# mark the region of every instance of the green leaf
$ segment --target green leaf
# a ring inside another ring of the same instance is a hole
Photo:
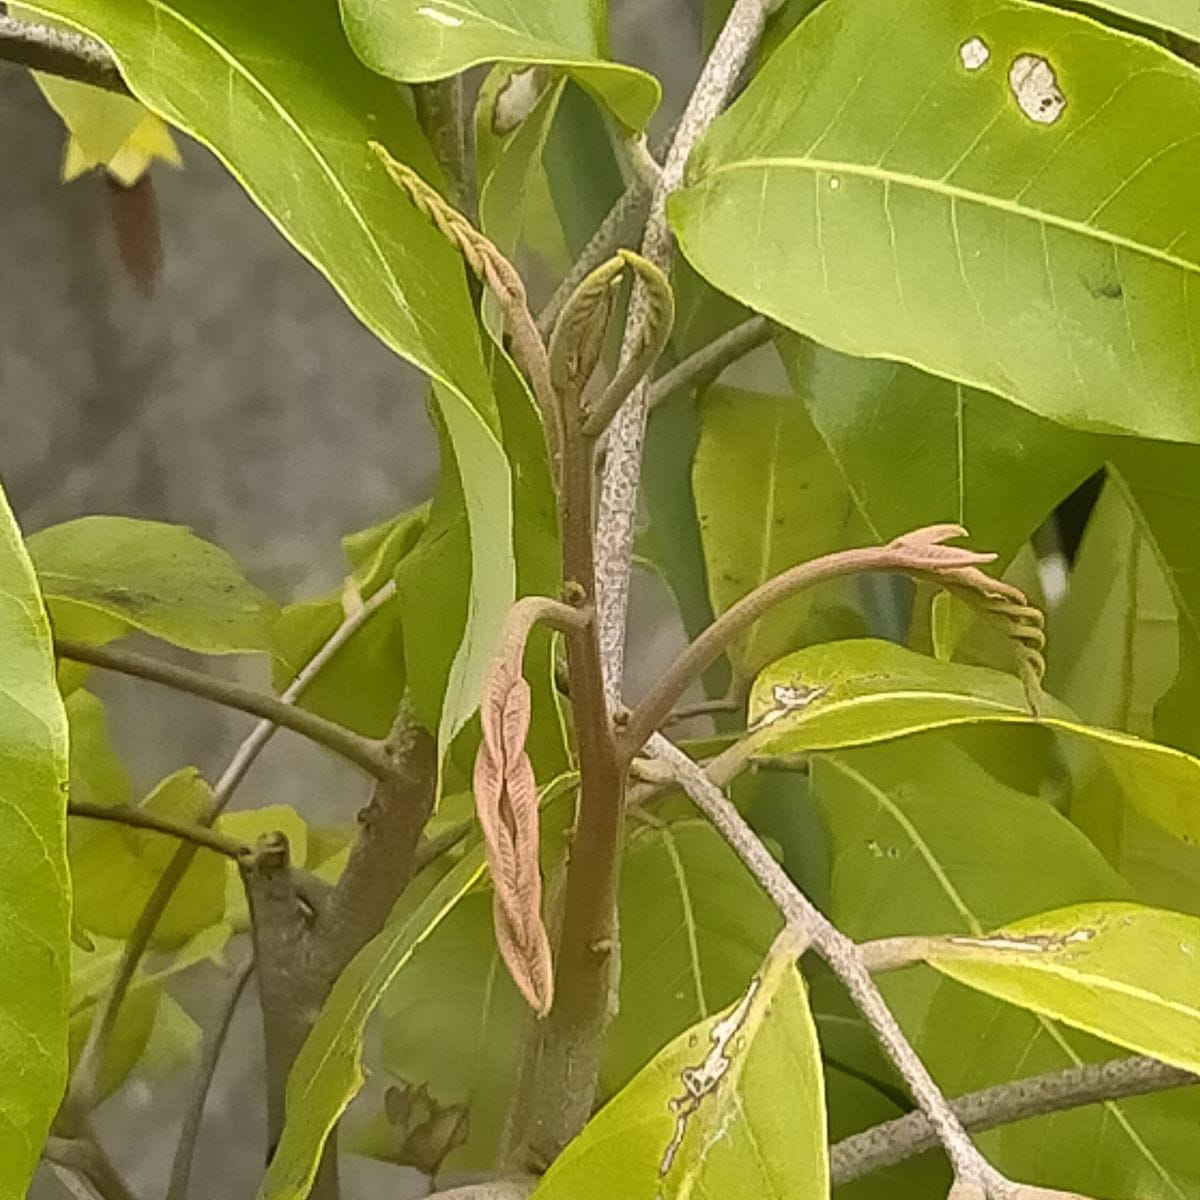
[[[887,642],[865,639],[811,647],[782,659],[763,672],[754,682],[749,705],[751,732],[742,744],[742,755],[766,761],[793,761],[814,752],[871,744],[932,730],[974,725],[1038,724],[1084,743],[1110,768],[1129,804],[1190,845],[1200,842],[1200,761],[1184,753],[1116,731],[1082,724],[1063,706],[1046,696],[1042,715],[1035,719],[1026,708],[1021,683],[1013,676],[987,668],[934,660]],[[801,707],[781,710],[775,707],[774,687],[825,689]]]
[[[1086,721],[1148,737],[1154,737],[1154,708],[1177,674],[1179,630],[1172,597],[1151,544],[1120,489],[1109,483],[1104,489],[1089,521],[1072,573],[1063,607],[1052,615],[1048,645],[1047,686]]]
[[[85,930],[106,937],[125,939],[131,933],[164,869],[179,846],[177,838],[112,822],[73,817],[70,859],[77,921]],[[212,850],[200,849],[151,935],[151,946],[170,949],[221,920],[224,910],[224,860]],[[194,767],[187,767],[165,778],[141,804],[159,816],[186,823],[196,822],[208,809],[212,791]]]
[[[500,0],[393,0],[383,5],[366,0],[340,0],[347,34],[356,51],[373,70],[404,82],[420,82],[444,78],[480,64],[499,61],[523,65],[542,64],[562,68],[609,107],[626,126],[641,130],[659,103],[661,90],[656,79],[643,71],[604,60],[589,0],[522,0],[519,6]]]
[[[385,737],[395,718],[406,683],[400,600],[393,598],[385,601],[323,667],[298,701],[303,707],[372,737]],[[423,505],[375,526],[343,537],[343,549],[353,569],[340,596],[284,606],[273,628],[273,675],[275,686],[282,691],[333,634],[345,618],[346,592],[354,602],[372,596],[394,573],[399,562],[412,550],[426,527],[429,505]]]
[[[514,71],[497,67],[484,83],[477,105],[475,122],[478,161],[480,229],[512,260],[521,244],[545,234],[532,226],[542,201],[549,202],[543,157],[548,136],[555,120],[567,80],[547,81],[533,108],[514,130],[498,130],[497,104],[514,79]],[[484,303],[495,303],[495,323],[490,326],[498,333],[504,326],[494,297],[489,293]]]
[[[823,1078],[815,1028],[793,952],[781,947],[768,956],[741,999],[723,1014],[700,1023],[670,1042],[585,1128],[554,1163],[533,1194],[533,1200],[607,1200],[614,1196],[654,1196],[669,1200],[695,1195],[761,1197],[765,1200],[826,1200],[829,1194]]]
[[[981,991],[1193,1072],[1200,1066],[1200,920],[1191,916],[1130,904],[1083,904],[1017,921],[983,937],[954,938],[932,945],[925,960],[948,976]]]
[[[1194,753],[1200,750],[1200,556],[1192,533],[1196,508],[1200,501],[1200,452],[1191,447],[1122,439],[1114,441],[1108,475],[1124,497],[1147,539],[1174,601],[1177,617],[1179,674],[1156,708],[1153,729],[1157,738]]]
[[[997,394],[1068,425],[1186,441],[1200,441],[1200,328],[1190,314],[1200,270],[1200,241],[1186,196],[1200,164],[1200,74],[1155,45],[1070,14],[1012,0],[910,0],[882,23],[874,0],[827,0],[775,52],[736,103],[715,123],[691,160],[688,186],[670,199],[669,212],[684,253],[712,283],[789,327],[846,353],[895,359]],[[1009,76],[1015,65],[1033,72],[1039,54],[1047,64],[1014,89]],[[989,57],[974,70],[963,64],[975,38]],[[1057,80],[1065,108],[1049,93],[1047,71]]]
[[[1044,801],[1001,785],[942,734],[866,749],[815,757],[811,777],[830,839],[833,882],[829,917],[856,940],[939,932],[974,937],[1034,913],[1082,903],[1127,900],[1129,889],[1076,828]],[[980,1145],[995,1164],[1011,1176],[1097,1196],[1182,1200],[1200,1188],[1200,1162],[1195,1153],[1194,1127],[1200,1116],[1200,1091],[1190,1090],[1088,1107],[1020,1123],[980,1136]],[[1114,1056],[1114,1048],[1044,1018],[969,989],[924,966],[879,977],[886,999],[946,1094],[951,1095]]]
[[[100,641],[136,629],[190,650],[213,654],[269,650],[271,627],[278,609],[272,600],[247,581],[233,559],[221,549],[199,538],[187,527],[121,517],[91,515],[45,529],[29,537],[29,548],[57,633],[69,636],[98,616],[95,635],[86,639]]]
[[[1179,33],[1194,40],[1200,40],[1200,10],[1189,0],[1087,0],[1089,6],[1131,19],[1142,24]]]
[[[101,701],[89,692],[80,689],[71,693],[65,700],[69,731],[69,776],[70,800],[108,806],[130,803],[132,794],[131,785],[127,774],[108,737],[107,714]]]
[[[0,1122],[0,1195],[24,1196],[66,1082],[71,896],[67,870],[65,802],[68,785],[67,721],[56,684],[50,631],[31,563],[5,495],[0,491],[0,718],[0,902],[0,963],[0,1061],[4,1061],[3,1118]]]
[[[390,923],[357,954],[335,984],[289,1075],[286,1103],[287,1119],[283,1134],[258,1194],[259,1200],[302,1200],[308,1194],[327,1137],[364,1082],[361,1059],[364,1025],[390,983],[418,949],[485,873],[482,850],[478,847],[469,852],[434,887],[413,911]]]
[[[478,678],[493,649],[512,593],[494,564],[512,559],[508,467],[494,430],[496,416],[461,258],[430,222],[400,195],[368,143],[376,141],[427,178],[437,180],[439,170],[408,106],[397,102],[394,85],[370,71],[352,52],[332,4],[293,5],[285,0],[261,0],[250,7],[235,0],[41,0],[31,7],[84,28],[110,46],[134,95],[152,109],[211,148],[302,254],[327,277],[354,313],[390,347],[438,381],[437,396],[458,467],[466,478],[473,602],[447,685],[450,697],[441,708],[440,744],[445,747],[476,707]]]
[[[700,819],[637,827],[629,839],[623,863],[619,897],[622,961],[619,1008],[610,1029],[601,1080],[603,1094],[610,1095],[625,1085],[662,1046],[691,1026],[725,1008],[741,993],[781,925],[777,911],[710,824]]]
[[[845,483],[797,398],[764,395],[726,387],[713,387],[702,396],[700,437],[692,476],[713,609],[718,615],[760,584],[795,563],[868,540]],[[791,647],[862,631],[862,622],[849,610],[854,584],[850,583],[823,589],[781,604],[731,647],[729,654],[738,675],[750,676]]]
[[[787,333],[776,340],[790,379],[841,472],[873,539],[884,541],[921,526],[952,520],[968,529],[970,547],[996,553],[1003,567],[1058,503],[1102,465],[1107,445],[1103,439],[1064,428],[989,394],[897,363],[850,357]]]

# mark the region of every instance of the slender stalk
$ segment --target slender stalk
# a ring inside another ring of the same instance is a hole
[[[981,1132],[1019,1121],[1079,1107],[1194,1085],[1200,1082],[1196,1075],[1147,1057],[1137,1056],[1100,1063],[1092,1063],[998,1085],[959,1097],[950,1103],[956,1116],[971,1132]],[[914,1112],[834,1143],[830,1153],[831,1179],[835,1185],[845,1184],[928,1151],[938,1145],[938,1137],[923,1113]]]
[[[86,819],[113,822],[157,833],[190,843],[199,848],[206,848],[235,860],[252,851],[248,845],[206,826],[178,822],[150,811],[127,805],[108,806],[84,801],[69,801],[68,815]]]
[[[604,469],[596,547],[599,627],[599,638],[610,706],[620,701],[628,593],[639,484],[641,452],[648,406],[648,387],[644,383],[633,392],[611,427]],[[669,273],[674,248],[666,216],[666,198],[682,184],[687,156],[728,101],[763,29],[769,5],[763,0],[735,0],[732,10],[695,87],[664,162],[659,184],[653,195],[642,242],[642,255],[664,273]],[[620,361],[625,362],[637,352],[651,309],[651,296],[639,280],[635,285],[628,312]]]
[[[770,341],[773,329],[771,322],[763,316],[754,316],[734,327],[699,349],[654,381],[649,388],[648,406],[651,410],[680,392],[690,389],[703,387],[717,379],[726,367]]]
[[[192,1091],[182,1124],[165,1200],[188,1200],[193,1159],[198,1137],[202,1126],[205,1107],[218,1062],[238,1005],[253,970],[254,962],[252,957],[238,972],[208,1038],[198,1065]]]
[[[931,526],[905,535],[884,546],[870,546],[839,551],[796,565],[755,588],[723,613],[685,648],[631,713],[619,741],[629,761],[662,724],[690,686],[735,641],[776,605],[817,583],[867,571],[903,573],[953,589],[986,606],[993,603],[1018,616],[1005,627],[1015,646],[1025,637],[1041,637],[1041,614],[1025,605],[1023,595],[977,570],[978,565],[995,557],[943,545],[946,538],[961,536],[966,532],[954,526]]]
[[[70,30],[19,21],[9,16],[0,15],[0,60],[116,92],[127,93],[127,88],[111,55],[100,42]]]
[[[89,1030],[62,1108],[70,1120],[90,1111],[99,1097],[99,1077],[105,1050],[125,998],[156,927],[198,850],[192,843],[181,845],[159,878],[126,943],[112,983]],[[395,594],[395,584],[390,580],[347,617],[301,670],[280,697],[285,703],[294,704],[328,663],[381,606]],[[217,783],[209,807],[199,823],[211,826],[229,802],[243,778],[279,726],[266,717],[245,738]]]
[[[83,1119],[76,1122],[68,1136],[53,1136],[47,1139],[42,1151],[43,1158],[60,1172],[70,1177],[73,1183],[80,1183],[90,1189],[90,1194],[105,1200],[136,1200],[134,1194],[115,1167],[97,1139],[89,1120]]]
[[[897,1023],[859,955],[858,947],[829,921],[792,882],[725,794],[709,781],[697,764],[664,738],[655,735],[648,748],[653,755],[670,767],[682,788],[719,831],[775,903],[788,922],[817,950],[842,982],[904,1080],[950,1160],[957,1180],[983,1188],[985,1196],[1005,1197],[1009,1184],[978,1152],[962,1124]]]
[[[357,608],[347,615],[327,640],[299,671],[280,697],[284,703],[294,704],[318,675],[375,613],[397,594],[395,580],[389,579]],[[212,820],[223,810],[257,758],[280,726],[272,720],[264,717],[245,738],[214,786],[211,808]]]
[[[390,768],[380,742],[363,736],[343,726],[280,699],[229,681],[216,679],[203,673],[123,649],[94,645],[65,639],[55,642],[58,656],[153,682],[257,716],[302,735],[351,761],[376,778],[385,778]]]

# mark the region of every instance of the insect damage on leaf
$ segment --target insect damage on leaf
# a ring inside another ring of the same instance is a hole
[[[809,686],[802,683],[791,685],[773,685],[772,692],[774,705],[752,723],[749,730],[754,731],[765,727],[789,713],[802,709],[824,696],[829,690],[828,686]]]
[[[417,14],[446,27],[457,28],[463,26],[463,20],[433,7],[424,6],[417,9]]]
[[[1070,945],[1090,942],[1096,935],[1096,930],[1084,928],[1065,935],[1032,935],[1017,937],[988,937],[982,938],[960,937],[952,937],[947,940],[952,944],[958,946],[966,946],[988,950],[1030,952],[1042,953],[1056,951]]]
[[[761,984],[761,979],[755,976],[735,1008],[725,1017],[717,1021],[710,1032],[711,1049],[700,1065],[684,1068],[679,1074],[684,1089],[683,1096],[670,1098],[669,1105],[676,1118],[675,1131],[664,1153],[659,1170],[660,1177],[665,1177],[671,1169],[686,1134],[688,1123],[706,1098],[714,1093],[732,1064],[732,1040],[746,1022],[753,1000]]]
[[[960,58],[965,69],[969,71],[976,71],[986,64],[990,58],[990,50],[980,37],[972,37],[961,45],[959,50]]]
[[[1055,72],[1047,60],[1037,55],[1023,54],[1014,59],[1009,71],[1009,84],[1019,106],[1026,116],[1036,123],[1049,125],[1057,121],[1066,106],[1066,98],[1058,87]]]

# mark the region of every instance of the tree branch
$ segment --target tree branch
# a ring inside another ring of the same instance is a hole
[[[110,53],[100,42],[74,31],[16,20],[10,16],[0,15],[0,60],[116,92],[128,94],[128,90]]]
[[[253,971],[254,961],[252,956],[238,972],[208,1038],[198,1065],[192,1091],[182,1124],[165,1200],[188,1200],[192,1166],[196,1145],[202,1125],[206,1103],[220,1055],[241,997]]]
[[[58,656],[150,681],[257,716],[302,735],[351,761],[376,778],[385,778],[390,768],[381,743],[276,697],[261,693],[232,682],[213,678],[200,672],[130,651],[64,639],[55,642]]]
[[[1087,1064],[995,1086],[958,1097],[950,1105],[963,1126],[975,1133],[1026,1119],[1096,1103],[1106,1102],[1197,1084],[1200,1078],[1188,1072],[1141,1055],[1102,1063]],[[938,1145],[938,1139],[924,1113],[914,1112],[841,1140],[830,1149],[831,1179],[835,1185],[844,1184],[909,1159]]]
[[[117,971],[84,1043],[62,1110],[73,1121],[93,1109],[99,1094],[99,1077],[105,1050],[125,998],[158,923],[198,850],[189,842],[178,849],[159,878],[124,947]],[[297,675],[280,698],[292,705],[340,650],[385,602],[395,596],[395,582],[389,581],[347,617]],[[244,740],[217,782],[208,810],[199,823],[211,826],[227,804],[278,726],[265,717]]]
[[[599,636],[609,705],[616,705],[620,699],[632,550],[640,475],[640,462],[648,402],[648,386],[643,382],[633,393],[612,424],[604,469],[596,544]],[[769,6],[766,0],[737,0],[695,87],[668,152],[650,210],[642,240],[642,256],[668,275],[674,250],[666,216],[666,198],[681,185],[688,155],[731,96],[742,70],[758,42]],[[638,281],[635,285],[628,311],[621,355],[622,365],[637,353],[651,309],[649,291]]]
[[[760,585],[720,615],[675,659],[629,716],[619,741],[630,760],[654,731],[658,729],[687,690],[728,647],[776,605],[815,584],[843,576],[870,571],[904,573],[958,593],[1002,623],[1016,648],[1028,692],[1037,686],[1041,676],[1040,644],[1044,641],[1041,613],[1027,605],[1024,595],[1010,585],[986,576],[977,568],[995,557],[941,544],[949,538],[966,535],[959,526],[932,526],[905,534],[886,545],[842,550],[799,564]]]
[[[948,1156],[958,1182],[977,1187],[987,1200],[1007,1200],[1014,1187],[985,1160],[978,1150],[892,1014],[858,953],[858,947],[829,921],[794,884],[724,793],[710,782],[696,763],[658,734],[649,742],[649,752],[669,767],[682,788],[728,842],[799,935],[811,943],[841,981],[902,1077]]]
[[[648,408],[652,410],[681,391],[702,388],[715,381],[729,365],[770,341],[774,327],[768,319],[762,316],[754,316],[734,327],[699,349],[654,381],[649,388]]]
[[[69,815],[85,819],[108,821],[146,830],[191,843],[197,847],[206,848],[235,860],[252,852],[248,845],[206,826],[179,822],[147,810],[127,805],[107,806],[90,802],[70,801],[68,805]]]

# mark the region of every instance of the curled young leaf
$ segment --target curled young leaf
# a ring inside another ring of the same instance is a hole
[[[962,598],[998,626],[1013,644],[1018,670],[1030,708],[1036,715],[1045,667],[1043,652],[1045,645],[1044,617],[1040,610],[1029,604],[1024,593],[1014,586],[984,573],[979,567],[995,560],[996,554],[975,552],[945,544],[949,539],[967,536],[967,531],[957,524],[938,524],[911,531],[893,540],[888,546],[912,554],[912,568],[929,572],[940,586]]]
[[[593,438],[602,433],[627,398],[652,369],[667,341],[673,328],[675,313],[674,296],[667,276],[649,260],[631,250],[623,249],[618,252],[618,259],[634,272],[646,295],[646,318],[640,326],[630,348],[601,397],[585,416],[584,432]]]
[[[474,791],[494,892],[493,917],[499,950],[519,990],[539,1017],[548,1014],[553,999],[553,974],[549,940],[541,914],[542,885],[538,860],[539,834],[537,789],[533,769],[525,745],[531,710],[530,688],[520,673],[520,654],[495,659],[487,676],[481,710],[483,736],[474,767]]]
[[[576,404],[595,368],[602,352],[610,318],[613,298],[626,268],[625,258],[618,255],[607,260],[587,275],[565,302],[554,326],[549,345],[550,377],[555,390],[564,405]]]

